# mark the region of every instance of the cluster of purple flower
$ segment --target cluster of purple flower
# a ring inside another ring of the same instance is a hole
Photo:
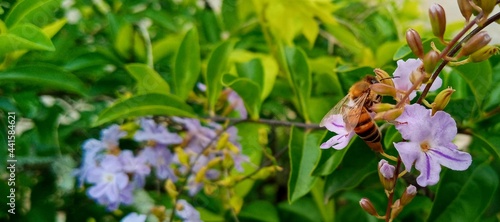
[[[187,177],[189,194],[193,196],[199,192],[203,186],[203,181],[221,179],[220,169],[215,167],[207,168],[207,164],[214,159],[219,158],[233,159],[231,167],[241,171],[243,162],[248,161],[248,157],[241,153],[241,147],[237,141],[237,129],[233,127],[224,130],[222,126],[215,123],[209,123],[203,126],[198,119],[186,119],[174,117],[175,122],[183,125],[185,130],[177,133],[169,132],[165,125],[157,124],[153,119],[144,118],[139,121],[140,128],[129,137],[144,145],[136,152],[120,149],[119,140],[129,135],[117,125],[112,125],[102,131],[100,140],[90,139],[83,144],[83,160],[80,168],[75,171],[81,186],[85,184],[89,185],[87,195],[94,199],[100,204],[104,205],[110,210],[117,209],[120,204],[131,204],[133,200],[133,191],[144,187],[147,178],[153,170],[156,179],[177,181],[179,177]],[[220,139],[221,135],[225,135],[227,139],[226,143],[227,149],[216,149],[216,145]],[[195,175],[199,175],[202,169],[203,179],[195,179]],[[171,150],[175,144],[175,153]]]
[[[396,128],[401,134],[405,141],[394,144],[407,171],[411,171],[413,164],[415,164],[415,168],[421,172],[416,181],[421,186],[435,185],[439,180],[439,175],[442,165],[453,170],[464,170],[468,168],[472,161],[470,154],[460,151],[452,141],[457,134],[457,129],[456,124],[452,117],[447,113],[443,111],[434,112],[419,104],[406,104],[403,112],[399,117],[395,119],[396,124]],[[409,98],[410,100],[416,97],[416,91],[409,92],[413,86],[412,77],[413,72],[418,69],[423,65],[422,61],[418,59],[410,59],[405,62],[401,60],[397,62],[398,66],[393,74],[394,78],[394,87],[397,91],[397,97],[402,98],[406,93],[410,93]],[[338,134],[321,145],[321,148],[327,148],[342,149],[346,147],[351,139],[355,134],[352,130],[347,129],[342,115],[332,115],[325,125],[328,130]],[[439,76],[429,90],[434,91],[441,87],[442,81]],[[425,89],[425,83],[420,86],[419,90]]]

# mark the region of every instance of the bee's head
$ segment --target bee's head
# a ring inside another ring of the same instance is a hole
[[[379,83],[379,81],[377,80],[375,76],[371,75],[367,75],[366,77],[365,75],[365,81],[371,84]]]

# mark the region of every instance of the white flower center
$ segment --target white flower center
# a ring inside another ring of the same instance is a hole
[[[104,177],[104,181],[108,183],[112,183],[115,179],[114,175],[109,173],[105,173],[103,177]]]

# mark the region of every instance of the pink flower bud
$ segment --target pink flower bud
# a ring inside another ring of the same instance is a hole
[[[404,206],[411,202],[414,197],[416,196],[417,192],[416,187],[412,185],[409,185],[406,189],[402,196],[400,200],[400,204],[403,206]]]
[[[488,33],[485,31],[481,31],[475,35],[470,38],[467,42],[463,44],[461,51],[458,53],[457,58],[461,56],[467,56],[477,51],[487,45],[492,40]]]
[[[444,8],[440,5],[438,4],[434,4],[430,6],[429,11],[429,15],[432,28],[433,34],[440,39],[443,40],[444,33],[446,28],[446,17]]]
[[[424,55],[424,52],[421,38],[418,32],[413,29],[408,29],[406,33],[406,40],[408,45],[412,51],[418,58],[423,59]]]
[[[359,203],[363,210],[370,214],[370,215],[375,216],[379,216],[375,208],[371,202],[368,198],[362,198]]]

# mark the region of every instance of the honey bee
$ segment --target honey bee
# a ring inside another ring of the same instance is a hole
[[[380,142],[381,140],[381,134],[376,124],[373,120],[369,112],[374,103],[380,103],[381,99],[381,96],[372,91],[370,87],[371,85],[379,82],[376,77],[369,75],[351,86],[347,95],[334,106],[325,116],[320,123],[320,126],[324,127],[326,122],[333,115],[342,115],[345,125],[347,131],[350,132],[354,131],[359,137],[365,141],[370,148],[376,152],[383,153],[383,150]]]

